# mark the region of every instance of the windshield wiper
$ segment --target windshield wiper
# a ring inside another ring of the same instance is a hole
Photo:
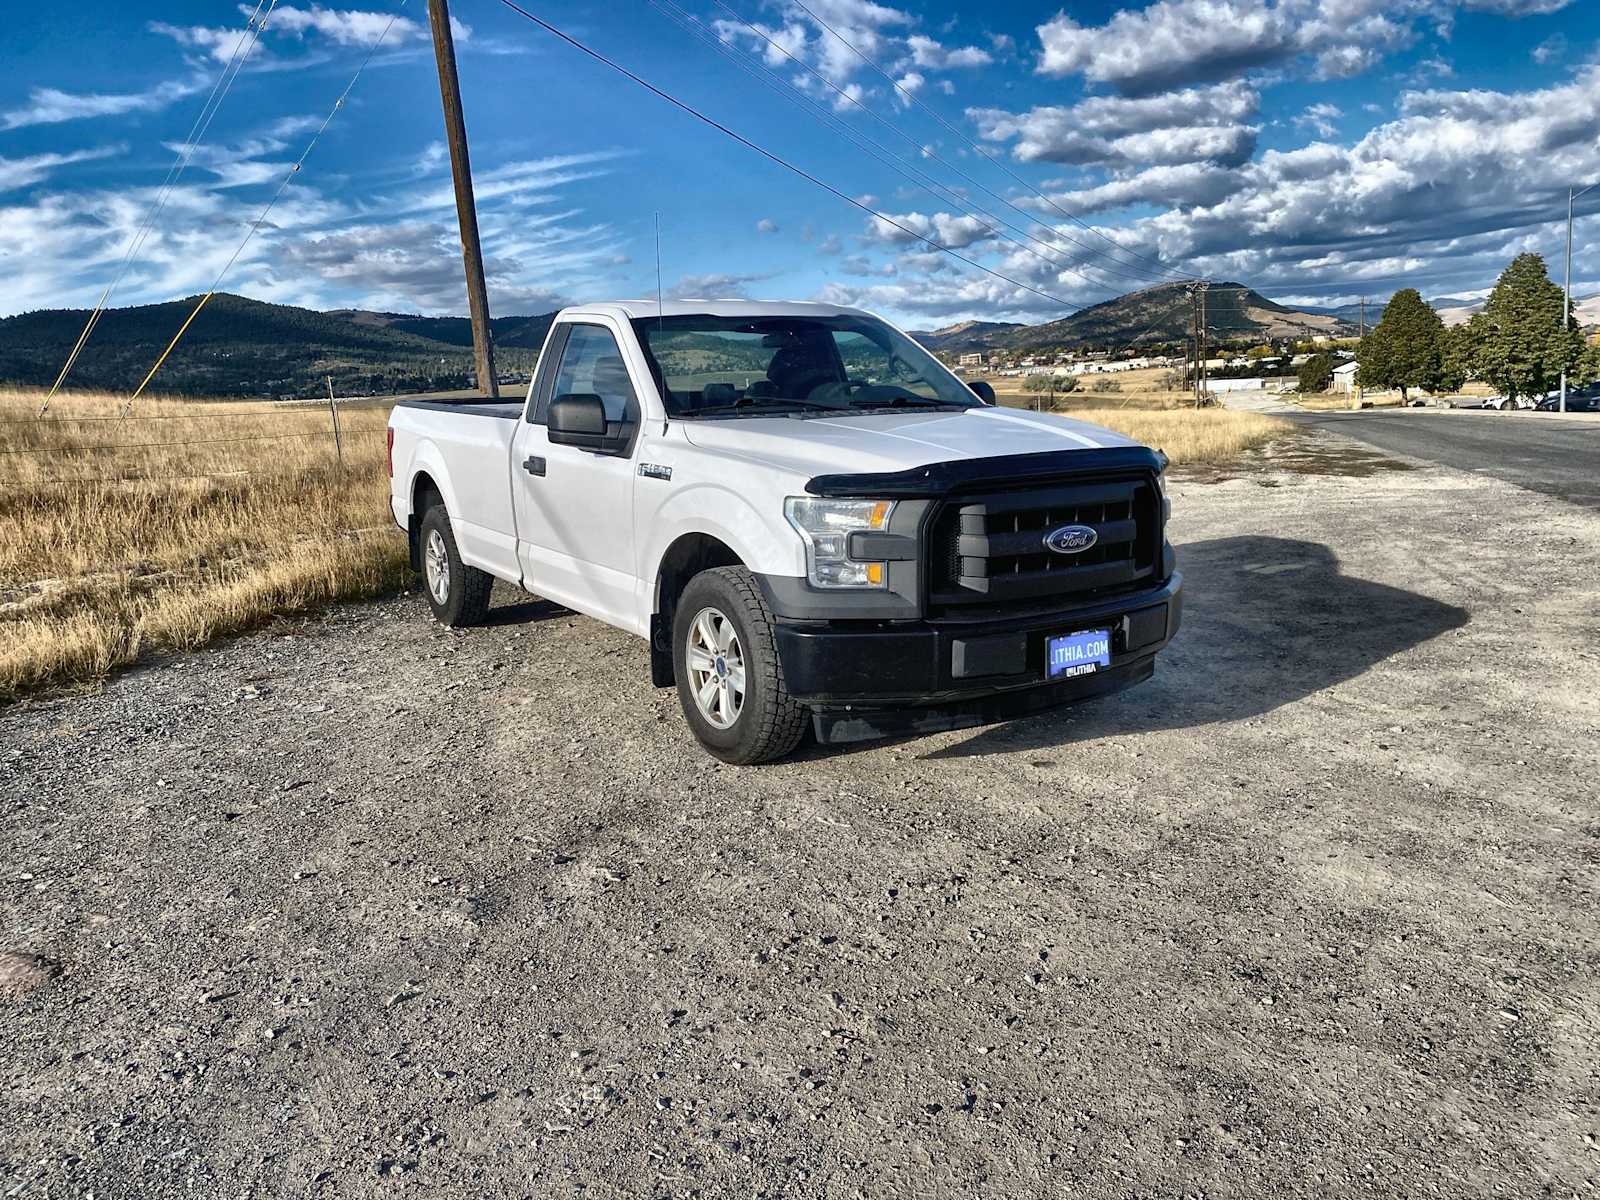
[[[774,398],[761,399],[743,399],[730,403],[695,408],[678,414],[680,418],[693,419],[709,415],[734,415],[792,408],[833,412],[846,411],[839,406],[795,398]]]
[[[916,396],[901,395],[888,399],[859,399],[851,402],[851,407],[857,409],[869,409],[907,407],[927,407],[964,409],[970,406],[954,401]]]

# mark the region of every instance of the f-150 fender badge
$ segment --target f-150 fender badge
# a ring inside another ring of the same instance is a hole
[[[668,466],[642,462],[638,465],[638,474],[643,477],[665,480],[670,480],[672,476],[672,468]]]

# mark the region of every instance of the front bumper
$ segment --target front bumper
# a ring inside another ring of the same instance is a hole
[[[1174,571],[1164,585],[1110,600],[1045,613],[975,622],[777,621],[776,640],[789,692],[812,708],[819,741],[832,742],[969,727],[1114,692],[1151,677],[1155,656],[1179,630],[1182,606],[1182,575]],[[1111,666],[1091,674],[1053,683],[1046,675],[1046,640],[1051,636],[1099,628],[1112,630]]]

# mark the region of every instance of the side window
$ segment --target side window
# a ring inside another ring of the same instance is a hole
[[[611,332],[599,326],[576,324],[570,327],[556,380],[550,394],[554,397],[569,394],[593,394],[601,397],[608,422],[621,422],[637,414],[638,409],[625,364],[618,345]]]

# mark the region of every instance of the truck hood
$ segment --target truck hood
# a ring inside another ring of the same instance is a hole
[[[695,446],[803,476],[908,470],[934,463],[1051,451],[1133,446],[1140,443],[1101,427],[1064,417],[987,406],[959,412],[877,413],[824,418],[741,418],[728,420],[679,422],[686,439]]]

